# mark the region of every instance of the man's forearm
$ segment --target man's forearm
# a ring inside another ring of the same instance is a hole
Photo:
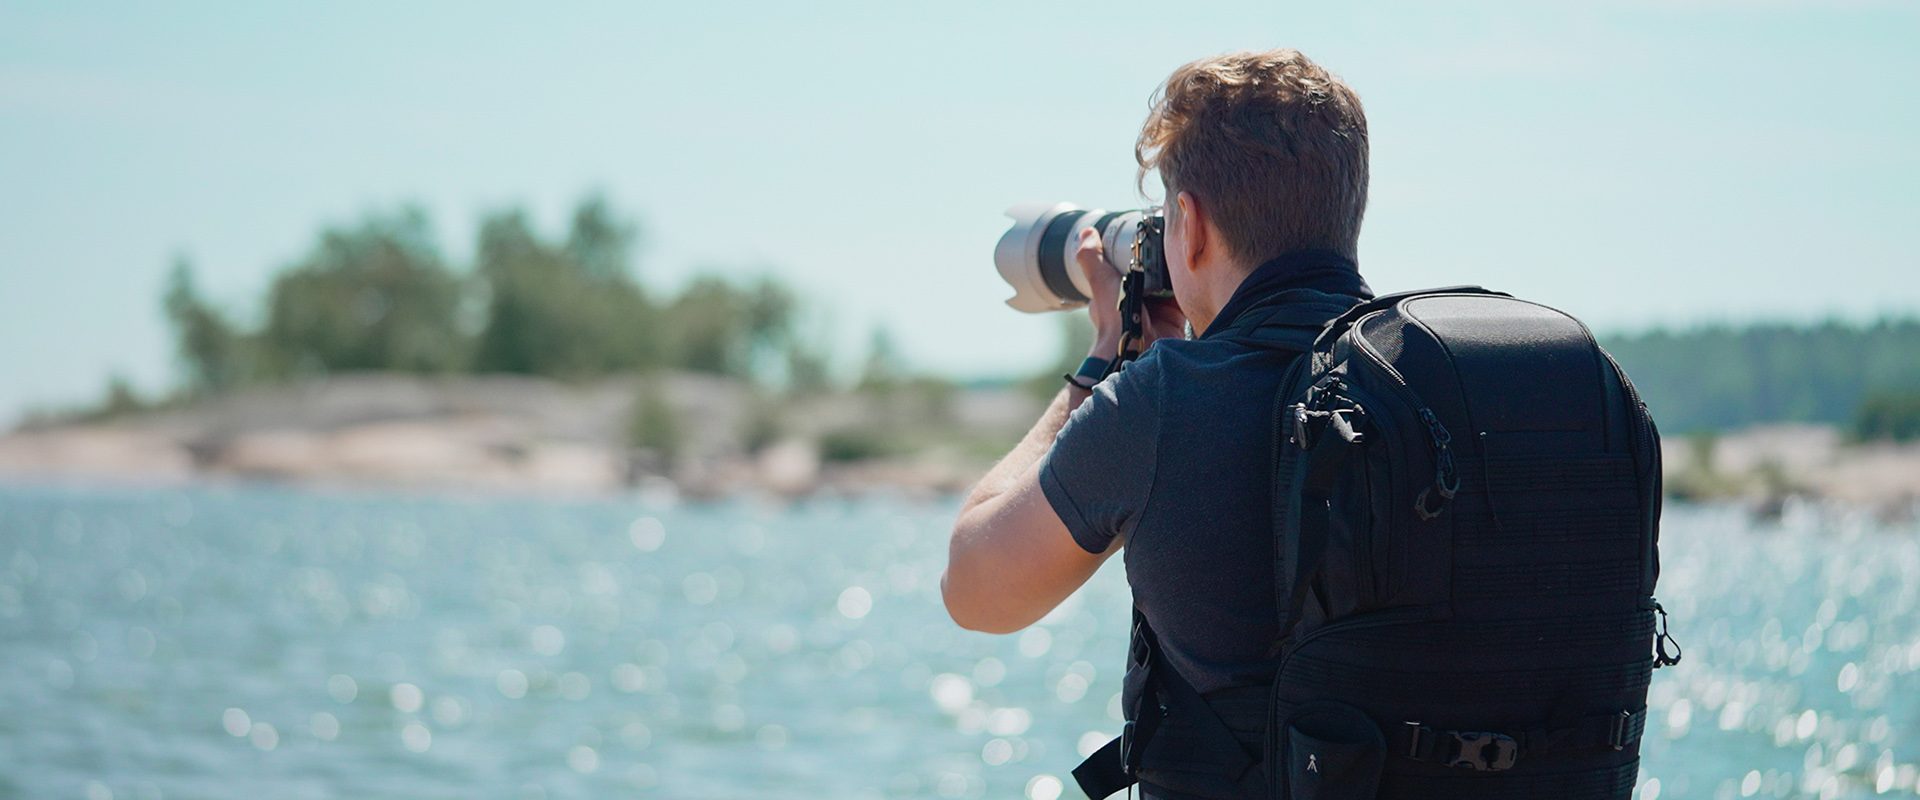
[[[980,480],[963,505],[963,512],[1007,491],[1026,470],[1046,455],[1072,411],[1090,396],[1090,391],[1074,387],[1063,387],[1024,438]]]

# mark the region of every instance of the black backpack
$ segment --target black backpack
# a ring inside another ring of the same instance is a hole
[[[1284,638],[1270,701],[1264,771],[1275,799],[1624,800],[1635,786],[1650,670],[1679,660],[1655,599],[1661,480],[1659,434],[1628,378],[1580,322],[1560,311],[1474,286],[1391,295],[1356,306],[1330,323],[1286,382],[1276,405],[1276,562]]]

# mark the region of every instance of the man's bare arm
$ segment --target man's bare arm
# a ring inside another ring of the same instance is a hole
[[[1082,585],[1122,543],[1118,537],[1105,553],[1088,553],[1076,543],[1042,493],[1038,477],[1040,465],[1071,412],[1091,395],[1089,391],[1072,386],[1061,391],[1020,443],[985,475],[963,504],[952,533],[948,568],[941,581],[943,598],[950,614],[963,628],[1003,634],[1031,625]]]
[[[1073,385],[1062,390],[1018,445],[983,477],[965,501],[951,535],[949,565],[941,580],[943,598],[950,614],[963,628],[1004,634],[1026,627],[1044,616],[1079,587],[1125,542],[1118,535],[1102,553],[1090,553],[1079,546],[1043,493],[1039,479],[1040,467],[1072,412],[1091,396],[1091,391]],[[1117,352],[1122,329],[1118,308],[1120,278],[1106,262],[1099,237],[1083,230],[1075,260],[1090,284],[1089,315],[1096,332],[1091,354],[1106,358]],[[1177,336],[1185,320],[1176,307],[1163,312],[1142,312],[1145,344],[1161,336]]]

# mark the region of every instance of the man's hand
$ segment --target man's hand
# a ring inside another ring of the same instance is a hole
[[[1173,298],[1149,298],[1143,305],[1143,326],[1146,346],[1160,339],[1182,340],[1186,338],[1186,317],[1184,312]]]
[[[1095,330],[1094,355],[1110,359],[1117,349],[1121,337],[1122,327],[1118,304],[1122,286],[1120,275],[1105,260],[1103,242],[1095,228],[1082,229],[1075,261],[1086,278],[1091,291],[1088,312]]]
[[[1096,230],[1090,227],[1082,231],[1075,261],[1086,277],[1090,288],[1089,315],[1095,329],[1095,340],[1089,355],[1110,359],[1114,357],[1120,344],[1123,326],[1118,306],[1122,287],[1121,275],[1106,262],[1103,243]],[[1143,349],[1160,338],[1184,339],[1186,317],[1172,298],[1147,300],[1142,307]]]

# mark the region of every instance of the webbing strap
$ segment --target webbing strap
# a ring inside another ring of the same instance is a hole
[[[1079,765],[1072,770],[1072,775],[1085,794],[1095,800],[1106,797],[1126,788],[1137,781],[1125,764],[1125,756],[1129,737],[1124,735],[1113,739],[1089,756]]]
[[[1588,716],[1564,727],[1540,727],[1502,732],[1438,729],[1410,720],[1398,732],[1390,752],[1411,760],[1479,771],[1502,771],[1511,768],[1522,759],[1561,753],[1604,749],[1621,750],[1639,741],[1644,731],[1647,711],[1643,708],[1637,711]]]
[[[1126,680],[1133,696],[1133,706],[1127,709],[1123,732],[1091,755],[1071,772],[1089,798],[1102,798],[1136,783],[1142,750],[1157,729],[1165,708],[1157,704],[1152,713],[1143,716],[1141,712],[1155,691],[1152,680],[1158,647],[1156,638],[1137,606],[1133,608],[1129,645],[1129,670]]]
[[[1137,783],[1144,754],[1165,721],[1176,728],[1182,739],[1162,741],[1165,759],[1225,773],[1229,780],[1237,780],[1258,761],[1195,688],[1163,660],[1156,638],[1142,613],[1135,609],[1132,643],[1137,672],[1129,675],[1129,682],[1138,681],[1134,705],[1121,735],[1098,749],[1071,772],[1088,798],[1103,798]],[[1156,699],[1157,689],[1165,691],[1164,703]]]
[[[1629,759],[1618,765],[1592,768],[1570,773],[1501,774],[1498,781],[1487,781],[1487,774],[1460,770],[1449,774],[1423,770],[1416,774],[1403,774],[1390,771],[1382,776],[1380,797],[1403,798],[1419,798],[1423,800],[1537,800],[1542,797],[1557,800],[1618,800],[1629,797],[1638,782],[1638,759]]]
[[[1287,562],[1288,596],[1285,606],[1281,609],[1282,643],[1291,638],[1291,631],[1300,623],[1309,591],[1321,568],[1330,527],[1330,500],[1333,486],[1352,449],[1362,438],[1341,414],[1325,414],[1323,425],[1311,442],[1300,441],[1302,463],[1296,474],[1299,502],[1286,510],[1289,516],[1286,537],[1292,544],[1292,557]]]

